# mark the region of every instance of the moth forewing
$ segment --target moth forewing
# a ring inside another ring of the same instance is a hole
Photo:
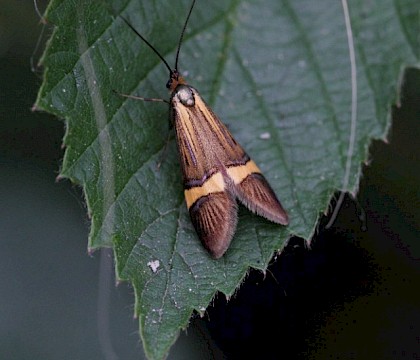
[[[262,216],[276,223],[283,225],[288,225],[288,218],[287,214],[281,205],[274,192],[265,178],[260,172],[250,172],[247,177],[242,180],[236,187],[236,193],[238,198],[247,208],[261,216]]]
[[[236,201],[232,193],[228,191],[211,193],[201,196],[189,209],[191,220],[198,235],[204,247],[208,250],[212,257],[219,258],[225,253],[229,246],[235,232],[237,223],[237,206]]]

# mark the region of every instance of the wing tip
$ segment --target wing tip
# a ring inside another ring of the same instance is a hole
[[[216,193],[211,193],[198,199],[190,208],[190,217],[197,233],[203,245],[214,259],[222,257],[227,250],[235,233],[237,222],[237,206],[235,198],[227,192],[218,192]]]
[[[273,222],[283,225],[289,225],[289,218],[287,213],[281,204],[276,195],[267,181],[261,173],[251,173],[239,184],[236,187],[238,199],[250,210],[260,216],[264,217]]]

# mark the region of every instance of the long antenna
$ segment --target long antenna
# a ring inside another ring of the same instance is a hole
[[[181,33],[178,45],[177,54],[176,52],[175,70],[179,69],[178,68],[178,60],[181,46],[183,38],[186,28],[188,22],[194,6],[196,1],[197,0],[193,0],[188,14]]]
[[[122,16],[120,16],[125,23],[129,26],[131,30],[145,42],[147,46],[152,49],[154,53],[158,56],[165,65],[171,74],[173,71],[166,60],[164,58],[152,44],[134,28],[134,26],[130,24],[131,23]],[[196,1],[197,0],[193,0],[193,1],[190,8],[179,39],[177,51],[176,55],[175,68],[174,70],[177,70],[178,66],[178,60],[181,46],[186,28],[188,22],[194,6]]]
[[[131,30],[139,36],[155,53],[162,61],[166,66],[168,69],[170,73],[172,73],[172,69],[171,68],[167,62],[163,57],[152,44],[148,41],[131,25],[124,17],[120,16],[124,21],[131,29]]]

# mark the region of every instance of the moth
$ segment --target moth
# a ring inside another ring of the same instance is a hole
[[[193,0],[181,33],[176,54],[175,67],[171,68],[163,57],[126,19],[122,18],[127,25],[157,54],[169,71],[169,79],[166,85],[170,92],[170,100],[120,94],[126,97],[146,101],[161,101],[169,104],[171,122],[175,129],[176,138],[183,178],[185,199],[192,223],[203,245],[214,259],[220,258],[227,251],[235,232],[238,218],[237,199],[251,211],[275,223],[288,225],[288,216],[271,187],[255,163],[237,142],[226,127],[203,99],[197,89],[187,83],[178,70],[178,60],[184,33],[195,3]]]

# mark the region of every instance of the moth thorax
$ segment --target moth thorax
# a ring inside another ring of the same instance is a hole
[[[195,101],[192,89],[189,86],[185,85],[178,85],[175,91],[175,95],[184,106],[186,106],[190,107],[195,105]]]

